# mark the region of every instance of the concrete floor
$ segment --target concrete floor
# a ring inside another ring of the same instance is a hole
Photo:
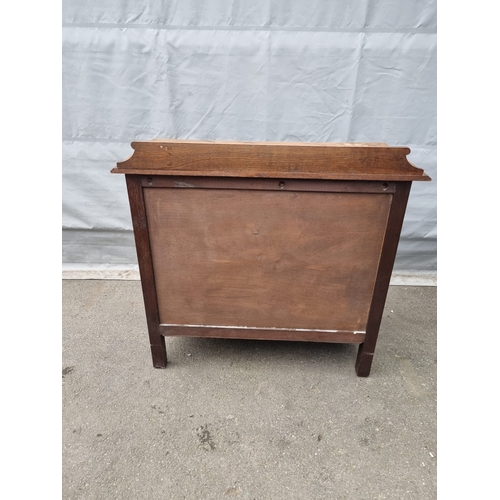
[[[355,376],[354,365],[357,347],[352,345],[207,339],[167,338],[168,369],[154,369],[151,363],[140,283],[131,281],[64,280],[63,285],[63,499],[186,499],[190,500],[237,498],[252,500],[329,499],[436,499],[436,287],[390,287],[371,375],[366,380]]]

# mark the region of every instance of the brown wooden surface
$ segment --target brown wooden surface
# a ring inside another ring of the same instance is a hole
[[[166,189],[144,188],[144,193],[160,319],[163,324],[281,328],[329,329],[365,332],[392,194],[335,193],[206,189]]]
[[[366,334],[347,331],[325,332],[327,331],[308,331],[265,329],[232,329],[211,327],[213,328],[200,327],[169,325],[160,325],[160,332],[166,336],[179,336],[238,339],[268,340],[301,341],[317,342],[340,343],[363,343]]]
[[[171,176],[142,176],[142,187],[174,188],[225,189],[272,190],[350,193],[394,193],[396,189],[396,182],[364,181],[316,180],[292,179],[283,180],[279,179],[270,179],[215,177]]]
[[[163,174],[197,176],[250,177],[271,177],[307,179],[372,180],[395,181],[430,180],[425,173],[408,162],[406,156],[410,153],[410,149],[405,147],[391,147],[378,143],[373,144],[351,145],[328,143],[242,143],[165,140],[148,141],[131,143],[134,153],[128,160],[118,163],[113,173],[126,173],[159,175]]]
[[[408,162],[409,148],[390,147],[383,143],[245,143],[161,140],[131,143],[135,153],[111,172],[126,174],[154,367],[166,366],[165,335],[359,343],[356,371],[359,376],[369,376],[411,184],[415,180],[431,180],[425,173]]]
[[[150,342],[153,361],[153,365],[158,368],[164,368],[167,362],[165,342],[164,337],[160,334],[159,325],[159,318],[155,283],[149,238],[147,221],[141,180],[139,176],[127,175],[126,180],[133,225],[136,248],[140,273]]]
[[[402,183],[398,183],[396,192],[393,196],[393,200],[387,225],[376,281],[370,308],[364,343],[360,345],[355,367],[358,376],[366,377],[369,376],[370,371],[383,313],[396,254],[408,199],[411,187],[411,182],[406,182]]]

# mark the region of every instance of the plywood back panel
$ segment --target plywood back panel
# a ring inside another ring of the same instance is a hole
[[[161,324],[237,326],[268,328],[291,328],[364,331],[366,325],[392,194],[336,193],[206,189],[145,188],[144,193]]]

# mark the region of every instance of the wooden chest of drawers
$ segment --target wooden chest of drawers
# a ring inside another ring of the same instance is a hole
[[[430,180],[426,173],[407,162],[408,148],[389,147],[385,144],[233,143],[166,140],[131,143],[135,153],[111,172],[125,174],[130,204],[154,367],[166,367],[165,336],[183,336],[355,343],[360,345],[355,366],[358,376],[369,375],[405,211],[412,180]]]

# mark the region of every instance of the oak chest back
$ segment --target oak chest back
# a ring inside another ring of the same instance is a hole
[[[359,343],[356,371],[359,376],[369,375],[405,211],[412,181],[430,179],[425,173],[407,161],[408,148],[390,147],[385,144],[233,143],[165,140],[132,143],[134,154],[111,171],[125,174],[127,183],[154,367],[166,367],[165,336],[184,336]]]

